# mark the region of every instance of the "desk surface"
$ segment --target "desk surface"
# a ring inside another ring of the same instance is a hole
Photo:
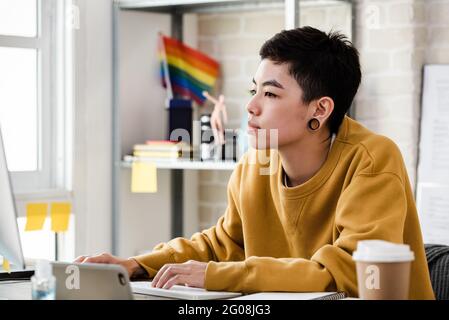
[[[2,281],[0,284],[0,300],[31,300],[31,281]],[[133,294],[135,300],[173,300],[169,298],[137,294]]]
[[[0,300],[31,300],[31,281],[0,281]],[[174,299],[156,296],[145,295],[139,294],[133,294],[135,300],[174,300]],[[346,298],[345,300],[359,300],[352,298]]]

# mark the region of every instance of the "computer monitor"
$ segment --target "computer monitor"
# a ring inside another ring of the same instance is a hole
[[[4,145],[0,127],[0,255],[7,259],[15,270],[25,270],[25,260],[23,254],[17,221],[17,213],[7,164]]]

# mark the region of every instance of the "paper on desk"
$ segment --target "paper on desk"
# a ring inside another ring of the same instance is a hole
[[[3,258],[3,270],[4,270],[9,273],[10,273],[10,265],[9,261],[5,258]]]
[[[67,231],[68,227],[71,210],[71,205],[70,203],[62,202],[55,202],[51,204],[51,230],[55,232],[62,232]]]
[[[33,231],[40,230],[42,229],[47,215],[48,205],[47,203],[28,203],[26,207],[26,215],[27,219],[26,222],[25,231]]]
[[[321,299],[334,296],[337,293],[333,292],[262,292],[264,293],[258,293],[245,295],[238,297],[232,299],[234,300],[310,300]]]
[[[449,245],[449,200],[448,196],[449,192],[449,186],[445,186],[437,184],[433,185],[429,184],[418,184],[417,200],[417,204],[421,228],[425,243],[435,243]]]
[[[155,163],[143,162],[133,162],[132,166],[131,187],[131,192],[136,193],[153,193],[157,192],[157,171]]]
[[[423,237],[425,243],[435,243],[449,245],[449,172],[449,65],[426,65],[424,70],[421,127],[421,135],[419,149],[419,156],[417,190],[417,205]]]

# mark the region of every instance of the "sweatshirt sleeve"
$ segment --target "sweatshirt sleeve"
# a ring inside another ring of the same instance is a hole
[[[244,292],[275,291],[303,292],[308,291],[343,291],[352,296],[358,296],[355,265],[352,259],[352,252],[356,249],[357,241],[367,239],[379,239],[399,243],[403,243],[403,231],[406,213],[406,197],[403,184],[397,175],[389,173],[380,173],[376,174],[361,174],[356,177],[340,196],[335,214],[334,231],[334,242],[324,246],[317,250],[310,259],[292,258],[250,257],[240,262],[209,262],[206,272],[206,288],[210,290],[224,290]]]
[[[236,204],[236,194],[235,190],[239,183],[239,164],[231,176],[228,185],[228,205],[224,215],[218,221],[216,225],[199,233],[195,233],[190,239],[182,238],[176,238],[166,243],[162,243],[156,246],[151,253],[133,257],[147,272],[150,278],[154,277],[159,269],[164,265],[168,263],[182,263],[191,260],[206,262],[211,261],[236,261],[244,259],[242,225],[239,213]]]

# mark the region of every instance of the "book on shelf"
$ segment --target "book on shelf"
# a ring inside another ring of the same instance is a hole
[[[190,145],[184,142],[168,141],[152,141],[148,140],[143,144],[138,144],[134,145],[134,151],[156,151],[161,152],[165,151],[170,152],[183,151],[187,151],[191,149]]]
[[[153,159],[157,161],[168,159],[192,159],[193,150],[191,146],[185,142],[169,141],[156,141],[148,140],[143,144],[135,144],[133,150],[133,156],[137,158],[142,159],[148,160]]]
[[[193,159],[180,157],[176,158],[166,157],[168,158],[158,157],[144,157],[129,155],[125,155],[123,159],[124,161],[125,162],[130,163],[138,161],[151,162],[166,163],[170,163],[182,161],[184,162],[189,161],[193,161],[191,160]]]
[[[181,152],[177,151],[165,151],[167,152],[161,151],[136,151],[136,149],[133,153],[134,157],[154,158],[178,158],[182,157],[182,156]]]

